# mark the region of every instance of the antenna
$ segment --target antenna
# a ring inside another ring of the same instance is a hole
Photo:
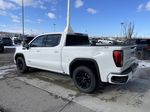
[[[67,26],[66,24],[65,32],[69,33],[73,33],[73,31],[71,27],[70,16],[70,0],[68,0],[68,4],[67,13]]]

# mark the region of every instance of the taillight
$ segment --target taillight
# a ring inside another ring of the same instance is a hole
[[[144,50],[150,50],[150,46],[148,46],[144,48],[146,49]]]
[[[113,53],[113,55],[114,61],[117,67],[122,67],[123,65],[123,51],[121,50],[115,50]]]

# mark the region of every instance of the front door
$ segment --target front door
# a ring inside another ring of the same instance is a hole
[[[61,48],[60,43],[61,35],[59,34],[50,34],[52,35],[47,35],[41,36],[37,38],[32,42],[31,42],[30,46],[31,46],[29,50],[26,52],[28,52],[28,56],[27,60],[29,65],[33,67],[39,68],[47,70],[55,71],[56,72],[60,72],[60,73],[62,72],[61,61]]]

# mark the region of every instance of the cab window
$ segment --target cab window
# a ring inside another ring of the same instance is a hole
[[[44,42],[45,36],[40,36],[36,38],[36,39],[31,42],[30,47],[44,47]]]
[[[57,35],[53,34],[51,35],[47,35],[45,41],[44,39],[45,47],[53,47],[58,46],[60,42],[61,36],[60,34],[55,34]]]

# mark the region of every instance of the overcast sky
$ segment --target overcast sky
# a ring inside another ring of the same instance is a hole
[[[91,35],[116,36],[121,34],[121,23],[123,22],[127,23],[128,22],[134,22],[135,26],[135,32],[139,36],[150,36],[150,0],[71,0],[71,20],[72,26],[74,31],[79,32],[87,33]],[[56,24],[56,31],[61,32],[64,30],[66,23],[67,0],[24,0],[25,8],[25,32],[28,33],[35,33],[37,34],[45,32],[53,32],[54,30],[54,25],[52,24]],[[0,0],[0,31],[22,32],[21,31],[21,0]]]

